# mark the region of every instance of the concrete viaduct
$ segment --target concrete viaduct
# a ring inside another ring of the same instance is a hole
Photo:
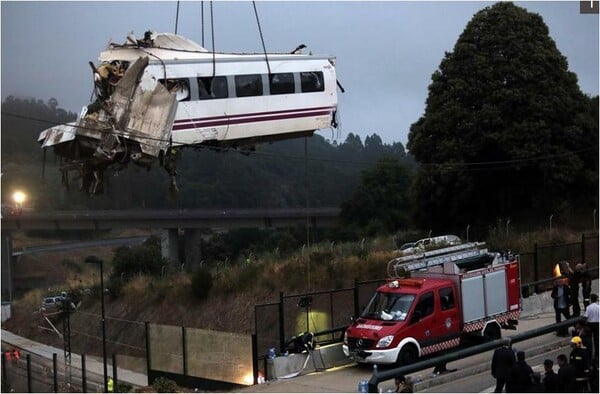
[[[197,266],[201,259],[201,237],[207,230],[220,231],[237,228],[286,228],[300,226],[308,226],[313,229],[333,226],[339,220],[340,208],[300,208],[298,209],[231,209],[209,210],[189,209],[167,210],[113,210],[83,211],[24,212],[20,215],[3,217],[1,221],[2,248],[2,293],[10,283],[5,283],[5,279],[10,280],[14,254],[11,234],[16,231],[37,230],[54,230],[58,233],[63,230],[109,230],[123,228],[152,229],[161,229],[161,246],[163,256],[174,262],[180,262],[180,255],[188,266]],[[182,254],[179,249],[181,236],[184,249]]]

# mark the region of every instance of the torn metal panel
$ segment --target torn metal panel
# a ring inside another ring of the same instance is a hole
[[[139,85],[129,107],[127,123],[123,130],[130,134],[131,139],[139,142],[143,153],[157,157],[160,151],[166,150],[171,140],[171,132],[177,108],[176,95],[171,93],[161,84],[157,83],[153,91],[143,91]]]

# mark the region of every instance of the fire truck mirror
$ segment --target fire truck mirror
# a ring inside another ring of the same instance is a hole
[[[411,323],[415,323],[419,322],[422,318],[422,314],[420,310],[415,310],[415,311],[412,318]]]

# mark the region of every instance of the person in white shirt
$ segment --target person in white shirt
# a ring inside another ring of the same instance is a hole
[[[599,339],[599,321],[600,307],[597,294],[590,294],[590,299],[591,303],[587,307],[584,313],[584,316],[588,325],[591,329],[593,334],[594,350],[594,357],[598,359]]]

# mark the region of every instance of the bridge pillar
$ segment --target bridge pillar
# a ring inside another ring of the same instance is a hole
[[[161,251],[162,257],[168,260],[172,263],[178,264],[180,260],[179,257],[179,234],[178,229],[163,229],[161,233]]]
[[[12,255],[13,251],[12,237],[10,232],[2,231],[1,236],[1,289],[2,301],[12,301],[13,275],[13,259]]]
[[[199,229],[184,229],[184,254],[185,268],[191,272],[195,270],[201,266],[202,256],[201,243],[202,245],[202,231]]]

